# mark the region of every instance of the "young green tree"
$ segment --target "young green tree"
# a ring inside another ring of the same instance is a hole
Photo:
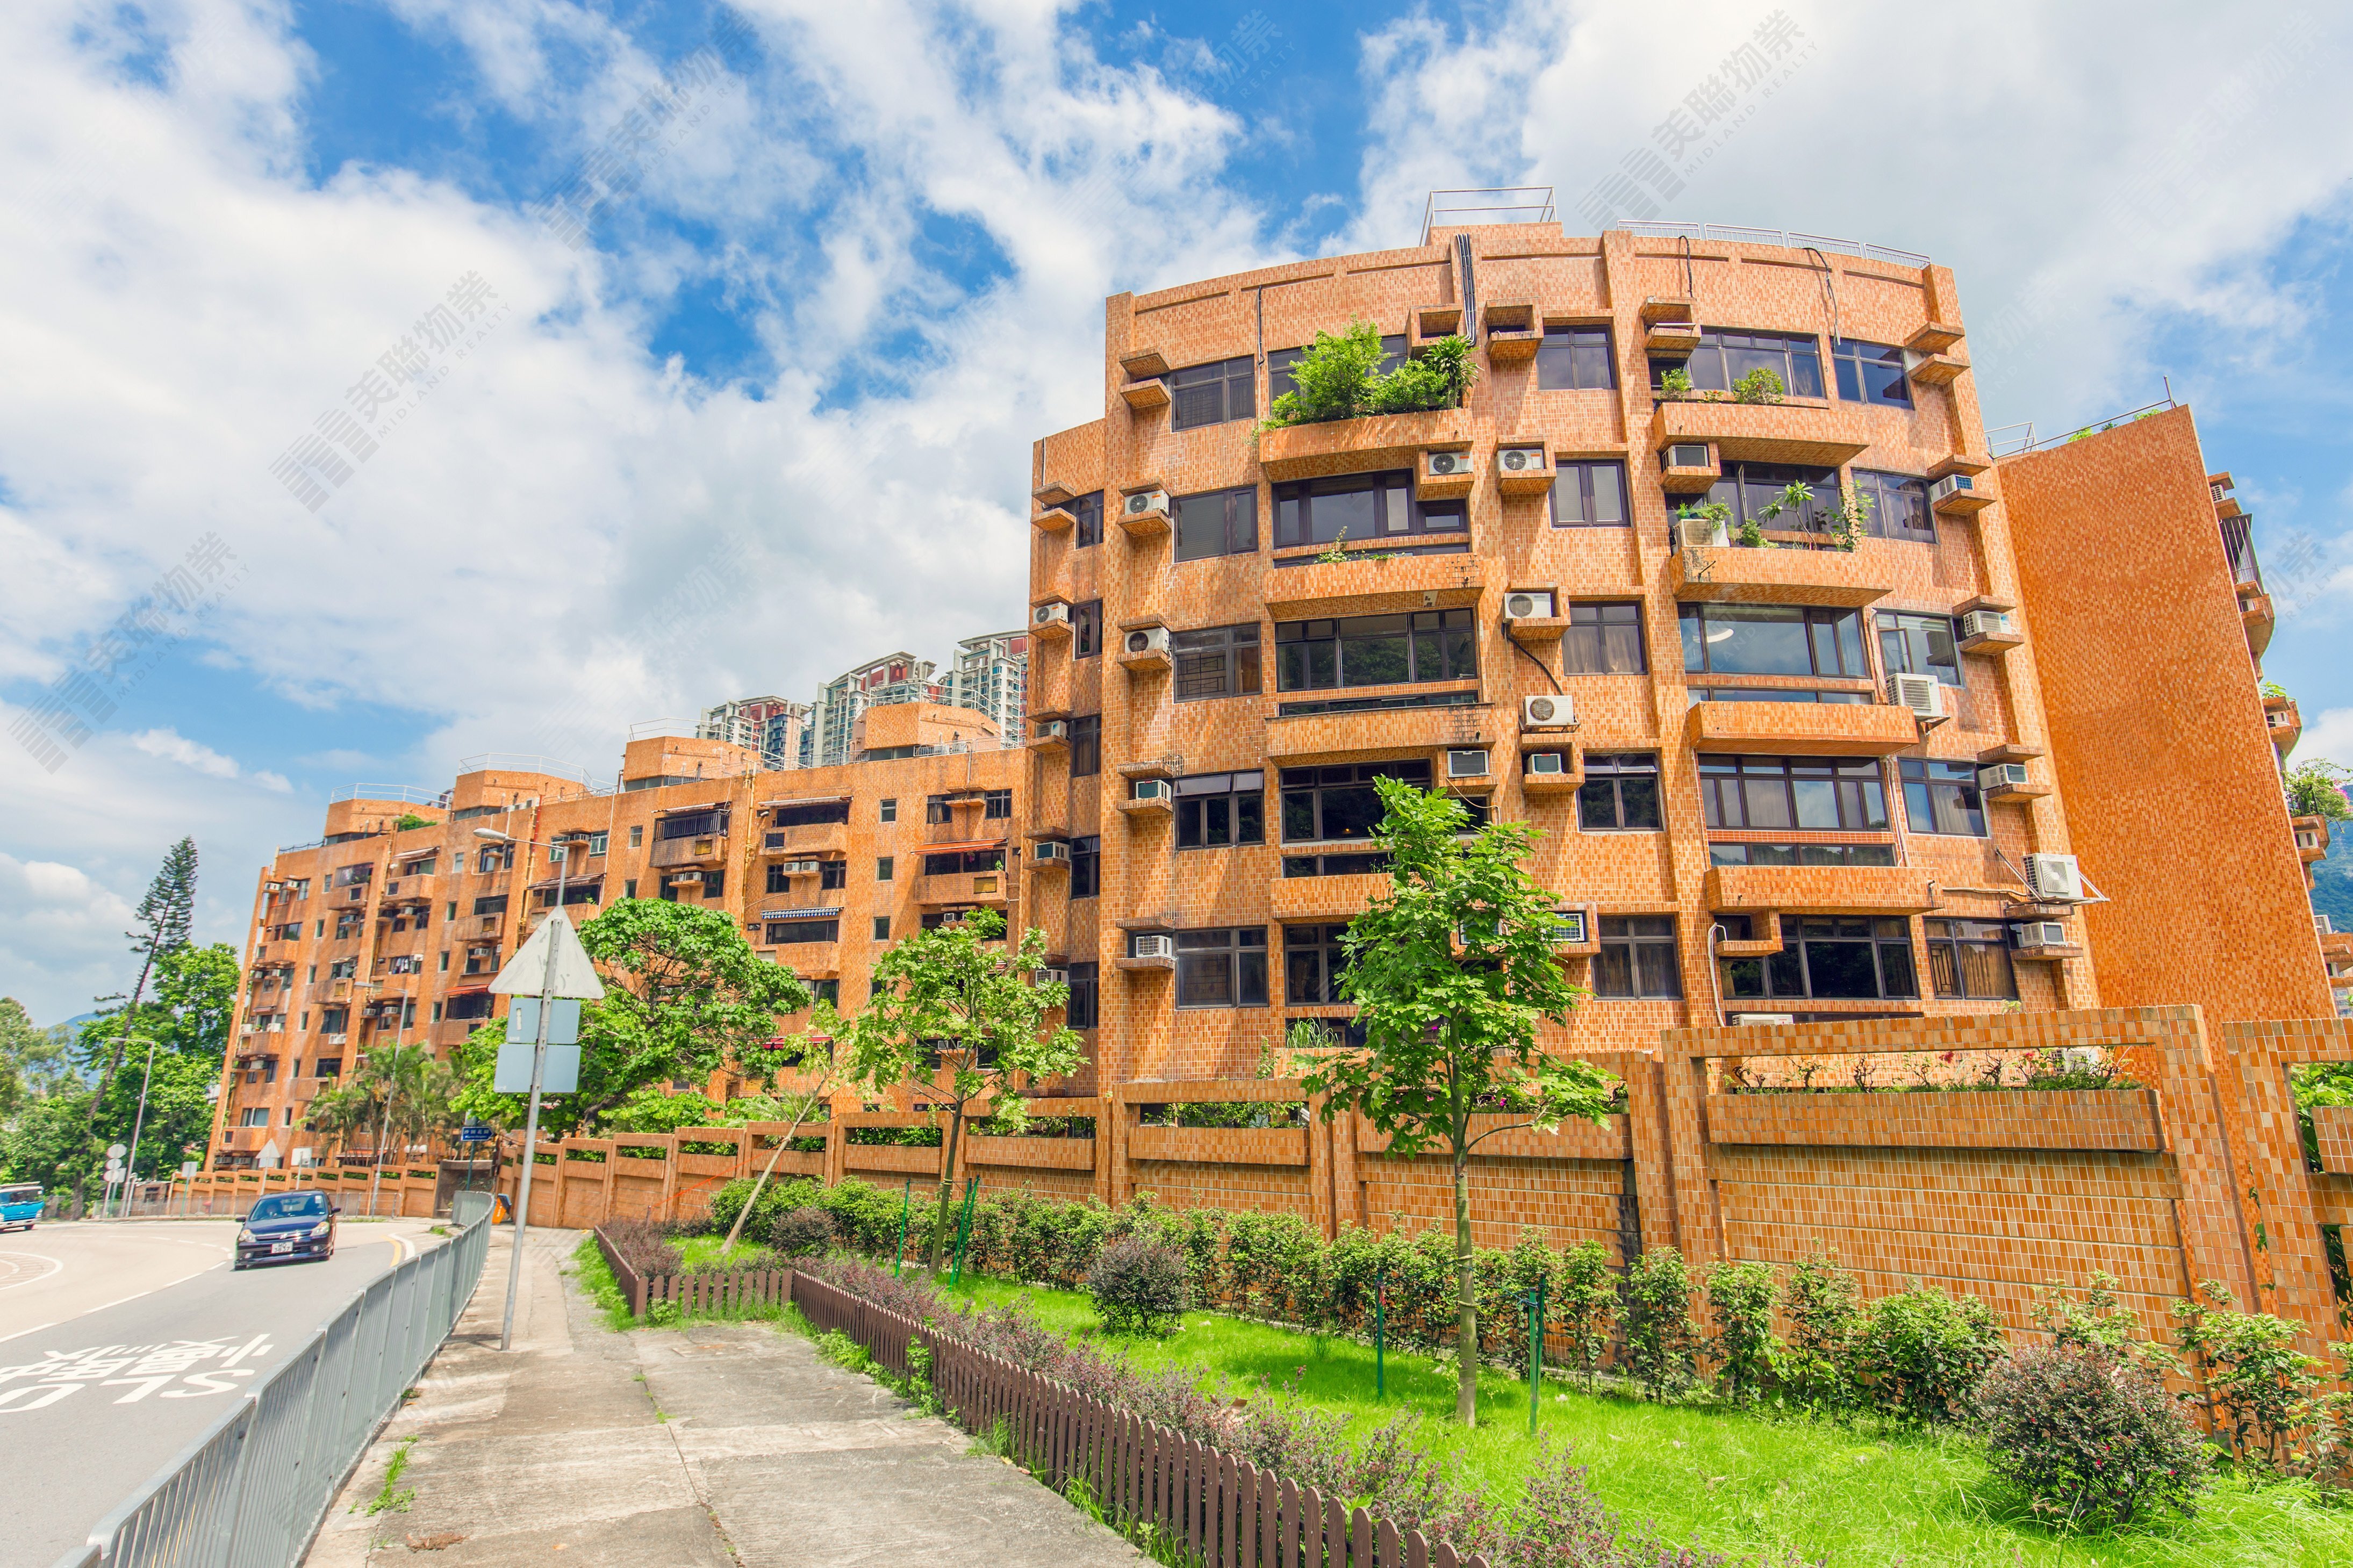
[[[1032,984],[1031,974],[1046,960],[1046,933],[1032,928],[1010,950],[1001,942],[1007,921],[997,910],[979,910],[894,943],[873,968],[874,994],[866,1009],[847,1025],[845,1077],[880,1092],[903,1086],[917,1103],[945,1113],[947,1119],[929,1263],[935,1272],[941,1264],[952,1197],[953,1174],[965,1121],[979,1101],[989,1100],[994,1117],[1018,1122],[1027,1115],[1017,1081],[1068,1075],[1081,1064],[1083,1041],[1073,1028],[1046,1026],[1046,1015],[1067,1005],[1067,984]]]
[[[1562,1023],[1585,994],[1566,978],[1556,952],[1555,900],[1523,868],[1534,834],[1525,824],[1491,823],[1466,838],[1471,816],[1460,801],[1389,779],[1376,784],[1386,814],[1374,837],[1388,858],[1392,886],[1347,928],[1340,994],[1356,1006],[1366,1046],[1326,1055],[1303,1079],[1308,1093],[1323,1096],[1325,1119],[1359,1110],[1404,1157],[1439,1150],[1451,1160],[1454,1202],[1459,1420],[1475,1425],[1478,1330],[1468,1163],[1475,1144],[1500,1131],[1531,1126],[1551,1131],[1569,1116],[1602,1121],[1611,1105],[1610,1077],[1590,1063],[1548,1057],[1535,1044],[1539,1022]],[[1493,1110],[1514,1113],[1507,1122],[1472,1133],[1472,1117]]]
[[[2314,758],[2297,765],[2284,775],[2291,813],[2297,816],[2318,816],[2334,822],[2353,819],[2353,802],[2348,802],[2344,787],[2353,772],[2327,759]]]
[[[752,1214],[784,1153],[789,1150],[803,1123],[828,1107],[830,1094],[840,1078],[840,1056],[837,1044],[846,1028],[834,1005],[820,998],[814,1004],[810,1024],[799,1037],[799,1066],[805,1087],[787,1097],[787,1103],[775,1108],[790,1113],[774,1118],[789,1121],[786,1132],[776,1140],[776,1148],[754,1184],[752,1194],[730,1227],[720,1252],[723,1261],[736,1245],[746,1219]]]
[[[641,899],[618,901],[579,928],[578,936],[607,986],[606,998],[581,1006],[579,1092],[543,1100],[542,1132],[559,1137],[594,1127],[639,1092],[675,1079],[702,1080],[723,1067],[764,1075],[792,1059],[793,1052],[775,1046],[778,1016],[808,1007],[811,994],[791,970],[759,958],[733,920],[719,911],[671,901]],[[492,1087],[498,1047],[504,1038],[504,1020],[476,1029],[460,1051],[463,1089],[457,1109],[497,1126],[522,1126],[525,1097],[499,1094]]]
[[[193,838],[184,837],[170,849],[136,912],[141,929],[126,933],[140,962],[139,973],[123,1016],[136,1018],[156,962],[165,954],[188,944],[198,859]],[[82,1142],[86,1165],[94,1167],[99,1139],[98,1116],[108,1098],[131,1037],[128,1028],[113,1034],[96,1091],[90,1100]],[[89,1169],[77,1175],[72,1211],[79,1215],[85,1199]]]

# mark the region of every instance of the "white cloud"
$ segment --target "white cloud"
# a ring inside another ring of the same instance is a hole
[[[238,776],[240,770],[232,759],[208,747],[181,736],[169,728],[151,730],[132,737],[132,743],[142,752],[174,762],[212,777],[232,779]]]
[[[89,1009],[90,997],[129,986],[121,937],[134,920],[133,905],[74,866],[42,860],[22,860],[0,851],[0,993],[20,998],[40,1024],[52,1024]]]
[[[2327,709],[2316,718],[2308,715],[2297,745],[2289,760],[2292,766],[2321,758],[2353,768],[2353,706]]]

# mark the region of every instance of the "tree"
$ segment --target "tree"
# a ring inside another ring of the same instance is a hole
[[[2345,781],[2353,777],[2353,772],[2327,759],[2313,758],[2290,770],[2284,777],[2291,815],[2320,816],[2332,821],[2353,820],[2353,802],[2348,802],[2344,787]]]
[[[185,837],[170,849],[136,912],[142,929],[126,933],[142,963],[125,1014],[136,1016],[154,965],[162,956],[188,943],[197,869],[197,853],[192,838]],[[90,1099],[83,1139],[86,1165],[97,1148],[97,1120],[100,1109],[107,1100],[130,1037],[128,1030],[116,1033],[95,1093]],[[86,1168],[76,1179],[73,1202],[74,1213],[81,1213],[89,1172]]]
[[[810,1006],[810,993],[790,970],[759,958],[731,917],[717,910],[658,900],[623,900],[582,926],[578,937],[608,986],[604,1000],[582,1004],[579,1092],[542,1100],[541,1129],[560,1137],[596,1125],[640,1092],[680,1079],[702,1079],[723,1067],[765,1075],[791,1061],[793,1053],[774,1044],[778,1017]],[[457,1109],[499,1126],[521,1126],[525,1119],[525,1096],[497,1093],[492,1087],[498,1047],[506,1037],[503,1019],[475,1031],[460,1050],[463,1088]]]
[[[996,1117],[1018,1125],[1027,1116],[1015,1079],[1056,1077],[1074,1071],[1082,1060],[1082,1038],[1070,1027],[1045,1028],[1046,1014],[1067,1005],[1067,984],[1032,984],[1029,973],[1044,963],[1046,933],[1032,927],[1009,952],[999,941],[1007,926],[1003,915],[985,908],[899,941],[873,967],[873,999],[845,1031],[850,1047],[846,1077],[880,1091],[903,1086],[916,1100],[948,1116],[929,1263],[935,1272],[942,1261],[955,1161],[964,1122],[977,1100],[987,1098]]]
[[[457,1106],[460,1079],[453,1068],[438,1060],[427,1045],[390,1045],[368,1052],[348,1081],[314,1098],[305,1116],[305,1127],[344,1142],[360,1131],[370,1132],[372,1155],[379,1177],[388,1149],[406,1149],[453,1131],[463,1119]],[[372,1183],[370,1206],[373,1213],[375,1189]]]
[[[1464,840],[1472,818],[1459,800],[1388,778],[1375,783],[1385,812],[1374,837],[1389,861],[1391,885],[1347,928],[1340,994],[1356,1006],[1364,1046],[1324,1054],[1303,1080],[1327,1119],[1360,1110],[1405,1158],[1436,1148],[1451,1159],[1455,1219],[1459,1420],[1475,1425],[1478,1328],[1467,1159],[1477,1143],[1500,1131],[1531,1126],[1549,1131],[1568,1116],[1602,1121],[1611,1106],[1610,1078],[1591,1063],[1549,1057],[1536,1047],[1538,1022],[1563,1023],[1585,993],[1567,980],[1556,953],[1554,899],[1522,868],[1535,834],[1525,824],[1490,823]],[[1473,1134],[1472,1117],[1495,1111],[1516,1113],[1516,1119]]]

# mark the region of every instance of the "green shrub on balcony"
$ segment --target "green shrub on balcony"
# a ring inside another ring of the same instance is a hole
[[[1357,318],[1338,336],[1320,331],[1309,349],[1291,369],[1295,389],[1274,398],[1264,429],[1379,415],[1430,411],[1461,406],[1476,374],[1471,342],[1459,335],[1437,340],[1387,375],[1378,370],[1383,355],[1379,332],[1373,323]]]

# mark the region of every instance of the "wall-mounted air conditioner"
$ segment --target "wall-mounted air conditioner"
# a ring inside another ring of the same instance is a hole
[[[1166,511],[1169,507],[1169,498],[1165,490],[1155,489],[1134,492],[1126,496],[1123,504],[1124,514],[1130,517],[1138,516],[1156,510]]]
[[[1574,700],[1565,694],[1532,696],[1522,699],[1522,730],[1567,728],[1576,724]]]
[[[1686,550],[1728,547],[1730,541],[1729,526],[1725,521],[1703,517],[1681,517],[1673,521],[1676,547]]]
[[[821,868],[821,862],[814,859],[801,859],[781,862],[777,868],[784,876],[818,874]]]
[[[1794,1015],[1787,1013],[1735,1013],[1727,1016],[1727,1022],[1733,1026],[1790,1026],[1795,1024]]]
[[[1673,443],[1667,447],[1666,467],[1681,468],[1706,468],[1712,467],[1708,444],[1703,443]]]
[[[1032,971],[1033,984],[1040,986],[1050,984],[1067,984],[1069,981],[1069,972],[1067,968],[1049,966],[1044,966]]]
[[[2027,764],[2013,762],[1982,766],[1978,769],[1977,778],[1979,789],[1988,793],[2023,789],[2030,786],[2030,775]]]
[[[1560,752],[1537,752],[1526,754],[1525,770],[1529,774],[1542,776],[1564,776],[1567,773],[1567,753]]]
[[[1472,455],[1468,450],[1430,451],[1424,454],[1424,474],[1430,478],[1452,478],[1465,476],[1471,472]]]
[[[1130,798],[1136,801],[1174,801],[1174,782],[1166,779],[1151,778],[1133,781]]]
[[[1071,847],[1067,841],[1052,840],[1041,840],[1035,845],[1032,854],[1033,862],[1039,864],[1059,863],[1067,866],[1071,858]]]
[[[1166,627],[1155,626],[1133,630],[1126,634],[1124,647],[1127,655],[1135,656],[1167,652],[1169,646],[1169,632]]]
[[[1550,591],[1512,591],[1505,595],[1504,613],[1506,620],[1549,619],[1555,616],[1555,596]]]
[[[1888,676],[1888,700],[1891,704],[1905,707],[1917,718],[1930,722],[1945,717],[1938,682],[1933,676],[1907,673],[1897,673]]]
[[[1981,610],[1969,612],[1961,616],[1959,621],[1960,637],[1965,640],[1980,637],[2008,637],[2012,635],[2012,625],[2010,616],[2004,612]]]
[[[1176,953],[1173,934],[1135,934],[1131,941],[1130,957],[1139,959],[1174,959]]]
[[[671,886],[701,885],[704,879],[702,872],[697,870],[676,873],[669,879]]]
[[[2075,903],[2085,902],[2078,859],[2075,856],[2058,854],[2031,854],[2025,857],[2024,867],[2028,888],[2037,901]]]
[[[1066,721],[1056,719],[1039,721],[1036,735],[1037,739],[1048,741],[1068,741],[1068,725]]]
[[[1970,475],[1956,473],[1936,480],[1930,489],[1930,500],[1932,507],[1957,495],[1974,493],[1973,479]]]
[[[2010,927],[2012,949],[2030,950],[2069,946],[2065,928],[2062,922],[2052,921],[2015,922]]]
[[[1548,470],[1546,447],[1540,446],[1515,446],[1499,448],[1497,459],[1498,467],[1503,473],[1516,475],[1540,475]]]
[[[1033,605],[1032,626],[1044,626],[1051,625],[1068,625],[1070,607],[1068,604],[1057,601]]]
[[[1488,752],[1483,749],[1450,750],[1447,753],[1447,775],[1450,779],[1483,778],[1489,775]]]

